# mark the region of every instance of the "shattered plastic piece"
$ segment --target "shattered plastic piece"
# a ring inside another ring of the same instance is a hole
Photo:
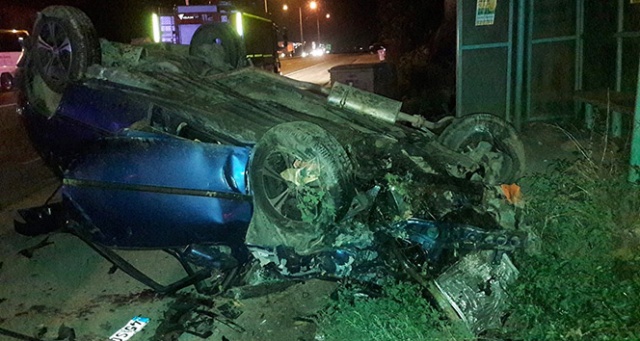
[[[336,236],[332,246],[338,248],[351,246],[360,249],[364,249],[368,248],[372,246],[375,238],[374,233],[369,227],[361,223],[355,223],[350,226],[351,228],[343,233],[340,233]]]
[[[231,301],[219,306],[218,310],[222,313],[223,316],[229,319],[235,319],[239,317],[243,312],[239,307],[239,303],[238,305],[237,302]]]
[[[130,320],[125,326],[112,335],[109,339],[111,341],[125,341],[130,339],[130,338],[145,327],[148,323],[150,319],[144,317],[136,316]]]
[[[402,154],[409,158],[413,163],[426,173],[431,174],[437,174],[436,170],[421,156],[413,156],[409,154],[406,150],[402,150]]]
[[[504,193],[500,186],[493,186],[491,187],[487,187],[485,191],[482,205],[478,208],[484,208],[485,211],[493,216],[495,220],[501,228],[509,230],[517,229],[519,220],[517,217],[522,206],[511,204],[505,200]]]
[[[502,183],[501,188],[505,196],[507,201],[511,204],[518,206],[522,205],[522,195],[520,186],[516,184],[503,184]]]
[[[490,251],[469,254],[440,275],[429,289],[442,309],[452,318],[459,318],[466,324],[470,331],[477,334],[483,331],[501,326],[501,319],[507,304],[508,295],[507,290],[509,285],[517,279],[519,272],[505,253],[499,254],[499,264],[492,264],[497,253]]]

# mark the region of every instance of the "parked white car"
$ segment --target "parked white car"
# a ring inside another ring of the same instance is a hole
[[[0,91],[6,91],[11,90],[14,86],[14,79],[17,66],[23,54],[23,46],[22,42],[24,38],[28,36],[28,32],[23,30],[16,30],[0,29]]]

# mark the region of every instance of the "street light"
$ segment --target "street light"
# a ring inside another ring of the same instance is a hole
[[[308,4],[310,9],[317,12],[316,13],[317,38],[319,45],[320,37],[320,31],[319,16],[320,16],[319,9],[319,5],[318,1],[310,1]],[[304,43],[303,26],[303,22],[302,7],[298,7],[299,13],[299,21],[300,35],[300,39],[301,43]],[[285,3],[282,8],[284,12],[289,10],[289,6]],[[330,14],[326,14],[326,18],[328,19],[330,18]]]

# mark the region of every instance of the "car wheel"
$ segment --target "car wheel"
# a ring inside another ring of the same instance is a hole
[[[290,122],[278,125],[267,131],[256,145],[253,154],[249,173],[256,209],[261,211],[269,222],[286,232],[301,233],[317,232],[327,228],[342,214],[352,191],[352,166],[344,149],[334,137],[317,125],[307,122]]]
[[[518,179],[525,172],[525,156],[524,147],[514,128],[501,118],[487,113],[476,113],[454,120],[442,133],[437,140],[445,146],[468,156],[481,165],[480,171],[484,181],[493,184],[510,183]]]
[[[7,73],[2,73],[0,76],[0,86],[3,91],[8,91],[12,89],[14,85],[14,79],[11,73],[5,72]]]
[[[242,45],[241,39],[229,24],[219,23],[211,23],[202,25],[197,29],[192,38],[189,49],[190,55],[199,55],[203,52],[201,50],[206,45],[219,45],[223,50],[224,62],[230,65],[234,68],[239,68],[243,66],[243,59],[246,54]]]
[[[96,32],[91,21],[85,13],[76,8],[68,6],[49,6],[40,12],[33,29],[34,39],[31,53],[35,68],[46,85],[54,92],[61,93],[70,82],[80,79],[84,74],[88,66],[101,61],[101,54],[99,42]]]

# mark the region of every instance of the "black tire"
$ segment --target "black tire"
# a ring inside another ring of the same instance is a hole
[[[85,13],[76,8],[68,6],[49,6],[40,12],[33,29],[33,44],[30,52],[33,64],[40,77],[51,90],[57,93],[62,93],[68,84],[82,78],[88,66],[101,63],[101,53],[99,41],[94,27],[91,21]]]
[[[216,44],[221,46],[224,51],[224,62],[230,65],[235,69],[244,66],[243,61],[246,53],[243,47],[241,39],[229,24],[221,23],[210,23],[202,25],[197,29],[192,38],[189,49],[190,55],[199,55],[204,45],[212,45]]]
[[[14,78],[12,74],[7,72],[6,73],[2,73],[0,76],[0,86],[3,92],[4,91],[9,91],[13,89],[14,87]]]
[[[344,149],[334,137],[317,125],[307,122],[290,122],[278,125],[267,131],[254,148],[249,174],[254,196],[255,209],[260,211],[268,221],[283,231],[296,234],[305,234],[325,231],[343,212],[352,194],[352,166]]]
[[[482,166],[481,172],[485,182],[493,184],[512,183],[521,177],[525,170],[525,153],[523,144],[513,127],[501,118],[487,113],[478,113],[465,116],[454,121],[446,128],[438,138],[439,142],[453,150],[468,155]],[[486,153],[473,153],[478,149],[480,142],[488,142],[492,148]]]

